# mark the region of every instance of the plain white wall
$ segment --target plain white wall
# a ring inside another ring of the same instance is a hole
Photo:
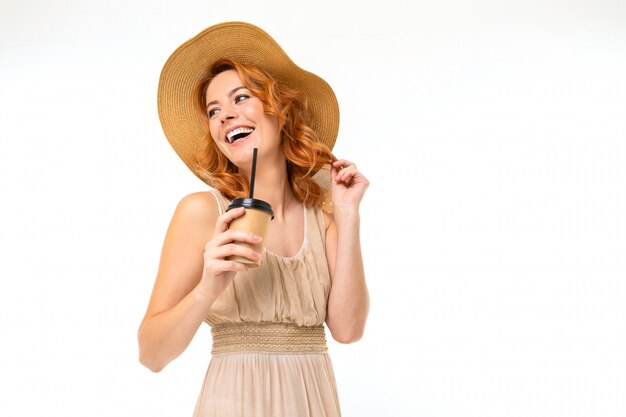
[[[176,156],[161,131],[156,108],[156,90],[161,67],[173,49],[209,25],[228,20],[246,20],[267,30],[300,66],[325,78],[336,91],[343,116],[335,155],[355,161],[372,183],[362,204],[362,240],[372,305],[365,338],[353,345],[330,344],[344,416],[617,417],[626,415],[626,117],[626,5],[615,1],[387,1],[383,2],[203,1],[0,1],[0,214],[0,416],[191,416],[210,356],[210,333],[204,325],[186,352],[157,375],[138,364],[136,335],[156,274],[163,237],[176,204],[185,194],[206,189]]]

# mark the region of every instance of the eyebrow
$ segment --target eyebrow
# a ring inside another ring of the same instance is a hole
[[[244,86],[240,86],[235,88],[228,93],[228,97],[232,96],[234,93],[240,89],[247,88]],[[219,103],[215,100],[208,103],[207,102],[206,108],[207,108],[212,105]]]

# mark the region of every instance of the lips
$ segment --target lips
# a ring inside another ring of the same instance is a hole
[[[239,140],[243,139],[255,130],[253,127],[245,126],[236,126],[231,128],[226,132],[225,137],[225,141],[230,144],[232,144]]]

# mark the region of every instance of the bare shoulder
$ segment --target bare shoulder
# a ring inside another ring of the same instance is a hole
[[[219,214],[219,210],[214,196],[209,191],[204,191],[200,192],[195,192],[187,195],[182,198],[177,205],[174,217],[178,217],[192,221],[198,225],[198,226],[207,225],[213,226]]]
[[[214,196],[207,192],[196,192],[184,196],[178,204],[168,227],[164,241],[156,279],[146,315],[146,317],[171,309],[186,295],[195,287],[200,280],[202,272],[204,247],[213,234],[216,221],[219,211]]]

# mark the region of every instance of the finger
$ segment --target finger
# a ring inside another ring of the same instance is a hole
[[[334,180],[336,179],[336,176],[345,168],[341,165],[336,163],[340,161],[338,161],[334,163],[331,170],[331,179]]]
[[[252,261],[258,261],[261,257],[261,253],[257,252],[250,248],[236,244],[231,243],[231,244],[224,245],[218,248],[216,252],[216,256],[223,259],[229,256],[240,256],[251,260]]]
[[[216,264],[215,267],[216,271],[223,272],[231,271],[236,272],[244,272],[249,270],[249,267],[242,263],[234,261],[222,260],[215,260]]]
[[[228,271],[242,272],[249,271],[250,268],[245,264],[240,262],[234,261],[222,261],[226,263],[226,267]]]
[[[338,182],[345,181],[350,178],[355,176],[358,172],[354,166],[349,166],[351,167],[347,167],[338,173],[336,177],[336,181]]]
[[[351,187],[354,182],[354,177],[350,176],[347,176],[342,179],[338,181],[338,184],[342,184],[347,187]]]
[[[238,208],[230,210],[218,217],[216,225],[216,232],[221,233],[227,230],[230,222],[236,218],[241,216],[245,213],[245,209],[242,207],[238,207]]]
[[[221,246],[229,243],[236,242],[241,242],[253,244],[256,244],[262,241],[262,237],[257,235],[252,232],[240,230],[230,229],[217,236],[214,242],[216,246]]]
[[[337,170],[337,173],[341,173],[350,167],[353,167],[357,168],[355,164],[349,161],[345,160],[341,159],[343,160],[339,160],[334,164],[333,168]]]
[[[337,171],[337,175],[341,176],[341,175],[346,173],[346,171],[350,168],[356,168],[355,164],[349,161],[341,159],[343,160],[337,160],[337,165],[333,167],[338,170]]]
[[[343,159],[339,159],[333,163],[333,166],[338,167],[353,165],[356,166],[356,164],[350,161]]]

